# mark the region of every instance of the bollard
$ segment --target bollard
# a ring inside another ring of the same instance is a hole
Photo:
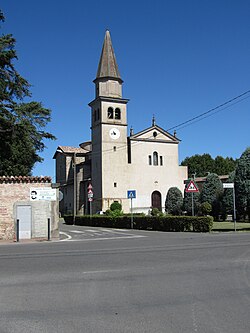
[[[50,218],[48,218],[48,241],[50,241]]]
[[[16,241],[19,242],[19,219],[17,219],[16,222]]]

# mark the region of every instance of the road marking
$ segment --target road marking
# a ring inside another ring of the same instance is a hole
[[[85,232],[76,230],[70,230],[67,232],[80,234],[85,234]]]
[[[62,240],[59,241],[62,241],[71,240],[72,238],[73,237],[69,235],[65,232],[60,231],[59,234],[65,235],[67,238]]]
[[[72,239],[72,236],[71,239],[64,239],[59,241],[71,241],[75,242],[80,241],[93,241],[106,240],[121,239],[138,238],[142,238],[147,236],[135,235],[137,236],[131,236],[111,237],[89,238],[89,239],[87,238],[83,239],[85,238],[79,239]],[[91,235],[89,236],[93,236],[95,235]]]

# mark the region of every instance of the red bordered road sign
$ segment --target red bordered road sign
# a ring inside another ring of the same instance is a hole
[[[199,192],[199,190],[197,186],[194,181],[191,180],[187,186],[185,190],[185,192],[191,193],[198,192]]]

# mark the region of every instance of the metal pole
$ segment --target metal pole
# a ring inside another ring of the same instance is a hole
[[[50,232],[51,234],[50,227],[50,218],[48,218],[48,241],[50,241]]]
[[[194,204],[193,191],[192,194],[192,216],[194,216]],[[192,173],[193,179],[193,181],[195,181],[196,173],[196,171],[193,175]]]
[[[16,224],[16,241],[19,242],[19,219],[17,219]]]
[[[132,202],[133,198],[131,196],[131,229],[133,229],[133,215]]]
[[[76,206],[77,202],[76,204],[77,197],[76,193],[77,189],[76,176],[76,153],[74,153],[73,158],[73,172],[74,174],[73,179],[74,177],[73,182],[73,205],[74,203],[73,210],[73,224],[75,224],[76,210]]]
[[[193,196],[193,192],[191,193],[192,195],[192,216],[194,216],[194,203]]]
[[[235,202],[235,190],[233,186],[233,201],[234,215],[234,228],[236,232],[236,208],[235,205],[236,207]]]
[[[90,199],[90,216],[92,216],[92,201]]]

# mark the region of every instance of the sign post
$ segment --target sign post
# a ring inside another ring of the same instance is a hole
[[[91,183],[89,183],[87,190],[88,188],[88,199],[90,206],[90,216],[92,216],[92,206],[93,196],[93,192],[92,190],[93,188]]]
[[[236,211],[235,198],[235,194],[234,183],[223,183],[223,187],[224,189],[227,188],[227,189],[232,188],[233,190],[233,208],[234,212],[233,216],[234,224],[234,231],[236,231]]]
[[[133,208],[132,201],[135,197],[136,199],[136,190],[128,190],[127,193],[127,198],[130,199],[131,199],[131,229],[133,229]]]
[[[192,216],[194,216],[194,206],[193,193],[195,193],[199,192],[199,190],[197,186],[193,180],[191,180],[187,186],[185,190],[185,192],[190,193],[192,193]]]

